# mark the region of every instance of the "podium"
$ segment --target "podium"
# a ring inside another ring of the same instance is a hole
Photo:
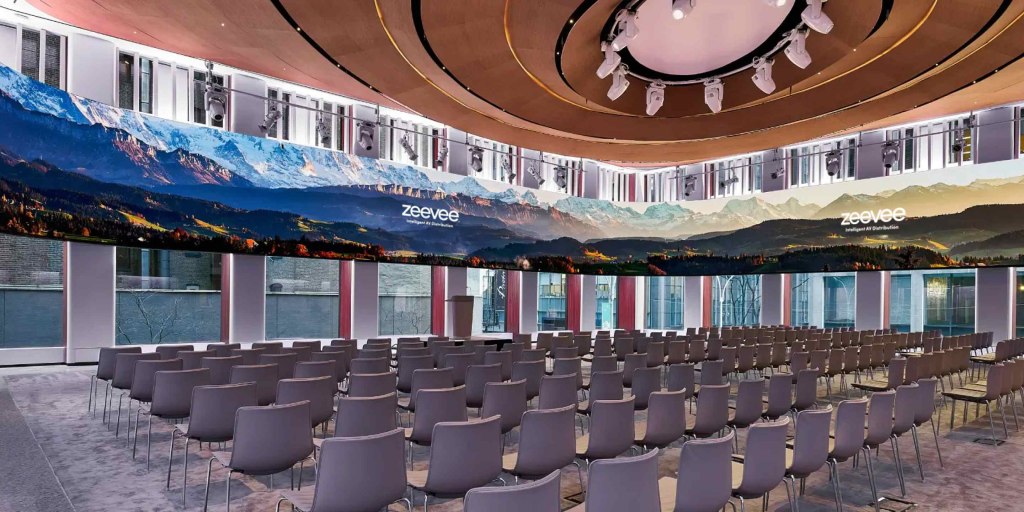
[[[453,338],[469,338],[472,334],[475,297],[467,295],[457,295],[451,297],[447,302],[451,303],[452,313],[452,334]]]

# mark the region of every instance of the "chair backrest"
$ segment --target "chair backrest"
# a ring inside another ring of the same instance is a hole
[[[454,385],[464,385],[468,368],[476,363],[476,357],[474,353],[462,353],[453,353],[446,355],[443,363],[443,367],[452,369],[453,375],[453,381]]]
[[[695,378],[694,365],[690,363],[682,363],[680,364],[673,364],[668,367],[668,372],[666,382],[666,386],[667,390],[672,391],[684,390],[688,399],[694,396],[695,386]]]
[[[869,403],[867,418],[867,427],[864,444],[869,447],[873,448],[887,441],[893,432],[895,396],[895,390],[890,390],[885,392],[877,392],[871,395]]]
[[[915,406],[914,423],[919,426],[931,420],[935,410],[935,397],[938,380],[933,377],[917,379],[918,388],[916,389],[917,397],[914,401]]]
[[[1003,363],[992,365],[986,379],[986,393],[985,398],[989,401],[997,399],[1002,392],[1004,384],[1004,379],[1008,377],[1007,370],[1010,368]]]
[[[450,388],[454,386],[453,371],[449,368],[431,368],[429,369],[421,369],[413,371],[412,386],[410,397],[410,408],[415,409],[418,392],[424,390]]]
[[[544,376],[541,380],[538,404],[538,409],[547,409],[560,408],[569,405],[577,405],[577,377],[574,373],[569,375],[551,376]]]
[[[734,418],[730,423],[737,428],[744,428],[756,422],[760,419],[763,412],[763,398],[765,386],[765,379],[740,380],[736,397]]]
[[[152,401],[150,409],[150,414],[157,417],[179,419],[188,417],[190,412],[193,389],[197,386],[208,385],[210,377],[208,369],[195,369],[191,370],[165,371],[157,371],[154,375]]]
[[[585,511],[590,512],[620,512],[629,510],[638,511],[660,511],[660,495],[658,485],[658,463],[659,449],[654,449],[647,453],[639,456],[594,461],[589,467]]]
[[[190,351],[184,351],[178,352],[178,358],[182,360],[182,370],[189,370],[201,368],[201,360],[205,357],[216,357],[217,353],[212,350],[207,350],[197,351],[194,350]]]
[[[241,348],[241,343],[208,343],[205,350],[213,351],[215,357],[227,357],[232,355],[230,351]]]
[[[663,365],[665,357],[665,343],[662,341],[652,341],[648,343],[646,351],[648,356],[647,361],[647,365],[650,367]]]
[[[521,422],[519,447],[514,471],[517,475],[533,478],[561,468],[573,462],[575,455],[575,407],[567,406],[562,408],[542,410],[529,410],[523,414]]]
[[[315,487],[311,511],[328,510],[338,512],[354,512],[383,509],[390,504],[403,498],[406,492],[405,447],[402,429],[392,429],[386,432],[363,436],[351,436],[325,440],[321,447],[318,463],[317,479],[318,483]]]
[[[241,365],[232,367],[230,375],[230,383],[235,384],[249,382],[255,383],[257,395],[258,405],[268,405],[272,403],[276,400],[278,376],[278,370],[275,364],[270,364],[266,365]]]
[[[841,461],[853,456],[863,447],[865,436],[865,418],[868,408],[868,398],[861,398],[854,400],[847,400],[840,402],[837,408],[835,426],[835,442],[829,457]]]
[[[635,369],[631,390],[633,395],[636,399],[634,405],[638,410],[648,409],[649,396],[653,393],[661,390],[662,374],[660,366],[655,367]]]
[[[160,360],[160,355],[156,353],[148,353],[130,352],[115,354],[115,365],[113,375],[111,381],[111,386],[117,389],[130,390],[133,384],[137,363],[141,361],[156,361]]]
[[[469,367],[467,373],[465,385],[466,389],[467,406],[478,408],[482,406],[486,387],[488,383],[497,383],[502,382],[501,367],[501,363],[492,363],[494,364],[474,365]],[[451,387],[451,384],[447,386],[438,386],[441,387]]]
[[[283,348],[283,342],[255,342],[251,344],[251,348],[256,349],[262,349],[264,354],[276,354],[281,353],[281,349]]]
[[[785,476],[786,468],[786,438],[790,421],[788,417],[784,417],[772,422],[755,424],[750,427],[747,434],[742,480],[734,493],[746,498],[759,497],[778,486]]]
[[[261,354],[258,359],[259,364],[278,364],[278,374],[280,379],[288,379],[294,377],[294,369],[299,360],[299,355],[294,353],[281,353],[277,354]]]
[[[592,358],[590,370],[591,374],[598,372],[614,371],[618,369],[616,358],[613,356],[595,356]]]
[[[398,426],[395,411],[397,404],[397,395],[394,391],[387,394],[374,397],[342,397],[337,401],[338,412],[334,435],[340,437],[357,437],[383,433],[394,429]]]
[[[734,434],[730,432],[725,436],[718,438],[711,438],[692,440],[683,444],[680,452],[677,482],[675,512],[716,512],[724,507],[730,500],[732,488],[732,449]]]
[[[515,361],[513,353],[505,351],[498,352],[494,351],[487,351],[484,356],[484,365],[500,364],[500,370],[501,380],[507,380],[511,378],[512,366]]]
[[[521,355],[520,361],[528,362],[533,361],[539,361],[544,362],[546,355],[546,350],[538,348],[539,349],[525,349]]]
[[[832,408],[829,406],[823,409],[805,410],[797,414],[793,454],[789,472],[797,478],[805,478],[819,469],[826,463],[829,453],[829,431],[831,422]]]
[[[236,384],[198,386],[193,389],[191,402],[187,436],[202,442],[222,442],[231,440],[234,432],[235,413],[240,407],[257,406],[256,385],[253,383]]]
[[[728,401],[731,385],[726,383],[720,385],[702,386],[697,399],[697,408],[694,426],[692,430],[695,436],[704,437],[712,435],[726,427],[728,420]]]
[[[350,373],[360,373],[364,374],[381,373],[389,372],[391,368],[388,358],[378,357],[380,358],[356,358],[351,360],[349,364]]]
[[[589,398],[591,402],[602,400],[619,400],[623,398],[622,374],[621,370],[597,372],[591,374],[591,380]]]
[[[411,391],[413,383],[413,372],[417,370],[426,369],[433,369],[435,360],[432,355],[411,356],[405,355],[398,357],[398,374],[397,389],[405,394]]]
[[[503,487],[479,487],[471,490],[465,495],[463,507],[464,512],[520,512],[525,510],[533,512],[559,512],[561,507],[560,488],[560,471],[556,470],[539,480],[518,485]]]
[[[718,360],[714,361],[710,360],[706,360],[701,364],[700,377],[700,383],[702,386],[711,385],[718,385],[723,383],[723,360]]]
[[[168,360],[144,360],[136,362],[132,383],[129,396],[133,399],[143,402],[150,402],[152,398],[155,378],[155,373],[159,371],[176,371],[182,369],[182,361],[179,359],[172,359]]]
[[[429,445],[433,442],[431,437],[435,424],[443,422],[465,422],[468,418],[465,403],[466,390],[464,386],[439,389],[426,389],[418,391],[416,395],[417,404],[417,411],[413,419],[413,427],[409,437],[413,442],[424,445]],[[500,424],[498,424],[499,432],[500,434]]]
[[[686,398],[683,391],[660,391],[649,394],[646,430],[642,437],[642,444],[647,447],[666,447],[684,436],[686,428]]]
[[[592,352],[595,357],[614,356],[614,352],[612,346],[612,338],[600,336],[594,339]]]
[[[893,434],[897,435],[901,435],[911,430],[914,425],[918,405],[915,403],[919,396],[918,391],[918,383],[899,385],[896,389],[896,393],[894,405],[894,413]]]
[[[331,377],[336,385],[337,381],[336,372],[336,364],[332,361],[304,361],[296,363],[294,367],[293,378]]]
[[[634,396],[622,400],[596,401],[591,406],[591,419],[588,442],[584,455],[585,459],[592,460],[608,458],[613,458],[625,452],[632,446],[635,434],[634,425]]]
[[[489,382],[485,385],[485,389],[479,416],[483,418],[497,415],[501,417],[501,425],[502,433],[506,433],[519,426],[523,415],[527,409],[526,380],[506,382]]]
[[[179,352],[194,351],[194,347],[191,345],[158,345],[155,349],[156,353],[160,354],[161,359],[166,360],[179,358],[178,357]]]
[[[794,410],[800,411],[811,408],[815,405],[817,396],[817,379],[820,373],[817,369],[806,369],[801,371],[797,374],[795,394],[792,406]]]
[[[245,349],[238,348],[229,350],[229,356],[237,356],[242,358],[242,362],[239,364],[248,365],[252,365],[259,364],[259,356],[262,354],[268,354],[265,349],[258,348],[250,349]],[[276,354],[281,352],[272,352]]]
[[[335,378],[337,383],[341,383],[348,376],[348,361],[343,353],[330,351],[324,351],[320,352],[315,352],[311,354],[311,362],[326,361],[331,362]]]
[[[372,397],[387,394],[395,391],[395,374],[391,372],[367,374],[352,373],[349,378],[349,384],[348,395],[352,397]]]
[[[901,357],[898,357],[890,360],[889,365],[887,378],[888,384],[887,383],[888,389],[894,389],[903,383],[907,360]]]
[[[309,348],[313,352],[319,352],[321,349],[321,340],[310,340],[306,341],[292,341],[292,348]]]
[[[453,495],[464,494],[473,488],[486,485],[497,478],[501,472],[502,445],[500,423],[500,418],[496,416],[481,420],[437,423],[433,429],[433,446],[430,452],[429,470],[424,489],[432,494]]]
[[[141,347],[135,346],[129,347],[104,347],[100,349],[96,373],[96,377],[101,380],[111,380],[114,376],[116,357],[119,354],[128,354],[132,353],[137,354],[141,354]]]
[[[768,400],[764,416],[769,419],[776,419],[786,414],[792,408],[793,402],[793,375],[786,373],[777,373],[769,377],[768,386]]]
[[[334,392],[336,388],[336,382],[332,376],[319,376],[321,377],[283,379],[278,381],[276,403],[280,405],[305,401],[309,402],[310,427],[314,427],[327,421],[333,416],[334,398]]]
[[[552,373],[554,375],[569,375],[571,374],[576,376],[576,380],[577,390],[583,387],[582,358],[575,356],[574,357],[564,358],[555,358],[553,362]]]
[[[255,406],[240,407],[235,414],[234,436],[229,466],[234,470],[251,475],[269,475],[289,469],[295,464],[309,456],[313,452],[312,431],[310,427],[310,404],[306,400],[285,405]]]

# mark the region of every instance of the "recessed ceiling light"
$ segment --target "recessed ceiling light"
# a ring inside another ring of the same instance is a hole
[[[225,25],[226,24],[222,22],[220,25],[222,26],[220,27],[224,27]]]

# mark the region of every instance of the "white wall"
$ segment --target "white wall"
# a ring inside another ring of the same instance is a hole
[[[586,331],[594,330],[596,321],[596,276],[592,275],[583,275],[581,278],[581,314],[580,331]]]
[[[115,338],[115,286],[116,248],[112,246],[65,242],[65,316],[66,359],[68,363],[94,362],[98,360],[99,348],[113,346]]]
[[[701,326],[703,321],[703,313],[704,303],[703,299],[704,287],[704,281],[703,276],[685,276],[683,279],[684,286],[683,317],[683,324],[684,328],[696,328]],[[709,289],[706,293],[711,293]]]
[[[377,336],[378,328],[379,303],[378,298],[378,264],[374,262],[355,261],[354,265],[353,294],[353,319],[352,334],[353,338],[363,339]]]
[[[230,284],[229,295],[231,316],[229,326],[229,342],[245,342],[262,341],[265,337],[266,293],[266,257],[260,256],[235,254],[222,256],[229,262],[230,273]]]
[[[521,314],[520,321],[521,325],[520,330],[521,333],[532,333],[537,331],[538,317],[538,274],[535,272],[521,272]]]
[[[68,48],[67,91],[97,101],[112,105],[116,104],[115,98],[116,84],[116,51],[113,42],[82,33],[74,33],[69,37]]]
[[[785,284],[785,276],[781,274],[767,274],[762,276],[761,282],[762,292],[761,316],[760,323],[766,325],[778,325],[783,323],[785,313],[784,309],[786,305],[784,300]]]
[[[266,82],[259,78],[243,74],[234,74],[231,80],[230,106],[231,110],[229,117],[232,131],[260,137],[265,136],[258,127],[265,120],[266,106],[265,98],[267,91]]]
[[[1015,333],[1014,319],[1016,268],[978,268],[976,276],[976,332],[983,332],[992,331],[994,342],[1013,338]]]
[[[884,308],[888,305],[884,298],[884,291],[890,273],[883,271],[871,272],[858,272],[856,276],[856,311],[855,328],[859,330],[872,329],[880,329],[884,327]]]

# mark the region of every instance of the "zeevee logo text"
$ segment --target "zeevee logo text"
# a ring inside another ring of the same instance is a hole
[[[408,217],[429,220],[452,222],[458,222],[460,214],[458,211],[440,208],[423,207],[411,205],[403,205],[402,217]]]
[[[906,212],[903,207],[892,209],[882,209],[874,211],[850,212],[845,212],[841,214],[843,219],[841,225],[845,226],[849,225],[866,224],[872,224],[880,222],[886,223],[891,222],[899,222],[905,220],[906,216]]]

